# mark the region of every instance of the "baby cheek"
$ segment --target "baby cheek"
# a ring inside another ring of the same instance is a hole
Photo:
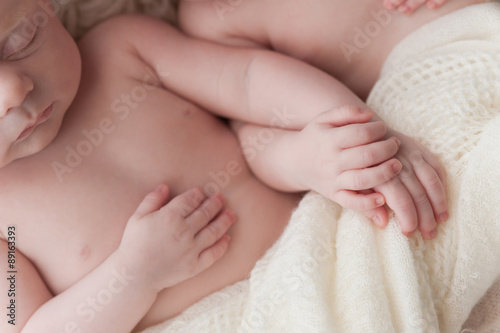
[[[81,73],[81,60],[79,52],[77,46],[71,44],[62,52],[62,56],[60,69],[59,74],[63,78],[64,84],[63,88],[76,92],[80,81]]]

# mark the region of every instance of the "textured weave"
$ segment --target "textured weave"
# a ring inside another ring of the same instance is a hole
[[[464,325],[462,333],[500,333],[500,277],[494,285],[490,288],[488,292],[478,304],[476,305],[468,319]]]

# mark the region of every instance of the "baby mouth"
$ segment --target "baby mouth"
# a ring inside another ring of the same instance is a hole
[[[35,123],[28,125],[22,132],[17,139],[17,141],[23,140],[24,139],[30,135],[31,135],[35,128],[49,119],[52,114],[53,108],[53,104],[52,104],[40,114],[35,122]]]

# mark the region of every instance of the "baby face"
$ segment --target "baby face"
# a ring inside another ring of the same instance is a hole
[[[65,113],[76,95],[81,75],[81,60],[76,44],[57,19],[49,0],[0,0],[0,168],[17,159],[29,156],[43,150],[57,136]]]

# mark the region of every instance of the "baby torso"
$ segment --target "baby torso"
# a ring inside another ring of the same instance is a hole
[[[72,106],[67,113],[59,135],[45,150],[31,157],[15,161],[0,171],[1,192],[0,197],[0,230],[5,236],[9,225],[15,225],[17,233],[17,248],[34,264],[52,293],[56,295],[73,285],[105,260],[119,245],[127,221],[145,195],[162,182],[170,186],[172,197],[195,186],[203,188],[208,195],[220,190],[225,196],[229,206],[238,214],[238,220],[230,232],[232,239],[229,250],[221,260],[204,273],[161,293],[156,302],[141,323],[140,328],[155,323],[177,314],[191,304],[212,292],[246,277],[257,260],[281,233],[296,202],[296,197],[280,194],[265,187],[251,175],[240,152],[236,138],[223,122],[191,103],[164,89],[156,78],[155,71],[132,53],[115,45],[100,45],[89,37],[80,43],[83,62],[83,74],[80,90]],[[87,295],[82,295],[83,303]]]
[[[192,1],[186,0],[181,2],[179,19],[182,29],[191,35],[232,45],[266,47],[305,61],[331,74],[362,98],[366,97],[377,79],[384,61],[393,48],[397,44],[406,36],[423,25],[448,13],[483,0],[451,0],[438,10],[421,9],[409,16],[385,10],[382,0],[320,0],[316,1],[294,0],[260,0],[248,1],[242,0]]]

